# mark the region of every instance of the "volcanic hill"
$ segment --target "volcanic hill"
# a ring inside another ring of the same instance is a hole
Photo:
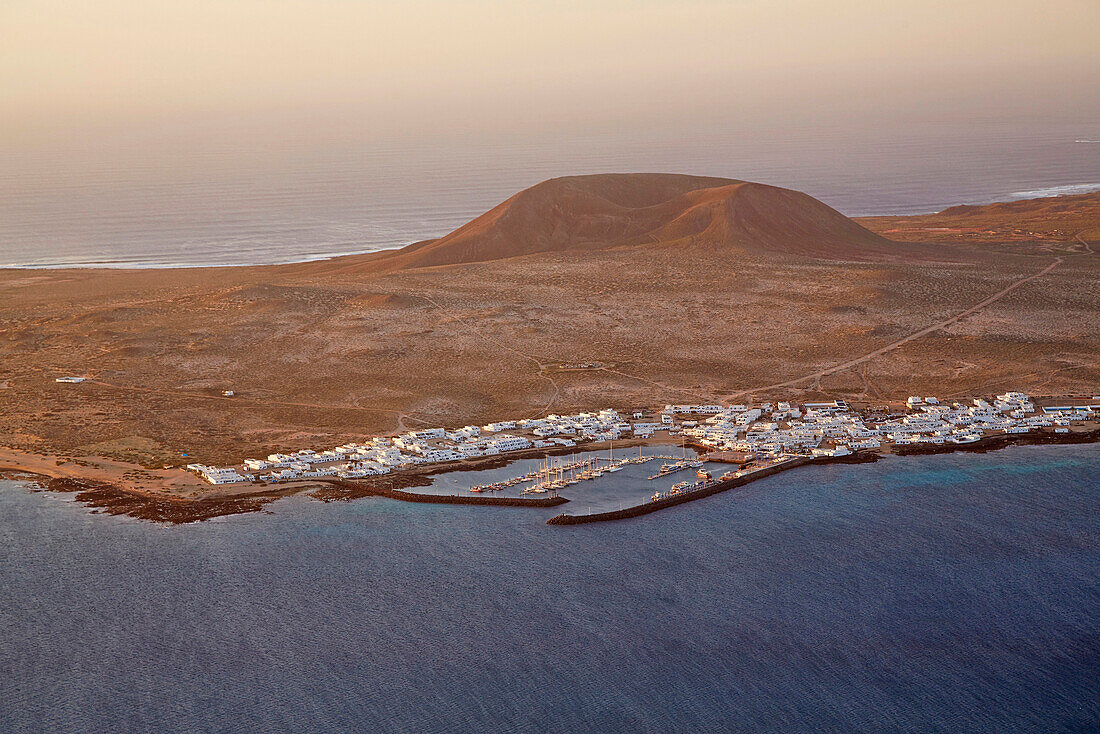
[[[488,261],[546,252],[597,250],[628,247],[699,249],[737,253],[788,255],[833,260],[921,259],[923,248],[895,243],[869,230],[807,194],[770,185],[720,178],[648,173],[584,175],[551,179],[522,191],[444,237],[413,244],[399,250],[365,256],[356,263],[369,269],[389,270]]]

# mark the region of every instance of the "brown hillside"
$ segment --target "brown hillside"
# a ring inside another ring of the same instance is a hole
[[[1065,242],[1082,251],[1090,250],[1088,243],[1100,242],[1100,192],[1085,194],[976,205],[953,206],[937,213],[924,215],[867,217],[858,220],[865,226],[894,240],[933,242],[952,244],[966,243]]]

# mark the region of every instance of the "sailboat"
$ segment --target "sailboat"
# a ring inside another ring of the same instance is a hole
[[[609,464],[607,470],[609,472],[615,472],[619,471],[623,468],[621,464],[616,464],[613,459],[613,442],[611,442],[609,446],[609,459],[608,457]]]
[[[696,459],[688,460],[686,456],[686,439],[682,440],[683,459],[684,465],[689,468],[697,468],[703,466],[703,461]]]

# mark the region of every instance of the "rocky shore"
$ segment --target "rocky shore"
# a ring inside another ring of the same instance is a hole
[[[292,493],[285,490],[268,492],[231,498],[173,499],[141,494],[121,489],[113,485],[70,478],[38,478],[35,482],[42,490],[65,493],[75,493],[75,500],[91,508],[93,512],[115,515],[120,515],[167,524],[182,524],[207,520],[221,516],[249,513],[262,510],[264,506],[281,497]]]

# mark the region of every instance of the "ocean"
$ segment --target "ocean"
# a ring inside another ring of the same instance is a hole
[[[267,512],[178,527],[92,513],[66,495],[33,490],[17,482],[0,482],[0,729],[7,732],[220,731],[415,732],[1097,731],[1100,715],[1100,448],[1085,446],[1014,447],[992,453],[890,458],[874,464],[806,467],[659,513],[624,522],[568,527],[544,525],[559,509],[420,505],[377,498],[324,504],[301,497],[278,500]]]
[[[1100,190],[1100,125],[1097,121],[974,119],[939,122],[776,124],[751,128],[709,120],[668,130],[641,128],[502,136],[453,135],[432,140],[373,140],[367,134],[325,138],[265,136],[234,128],[148,130],[101,140],[92,136],[44,145],[0,144],[0,267],[157,267],[286,263],[394,247],[441,236],[526,187],[553,176],[601,172],[676,172],[753,180],[805,191],[849,215],[931,213],[947,206]]]

